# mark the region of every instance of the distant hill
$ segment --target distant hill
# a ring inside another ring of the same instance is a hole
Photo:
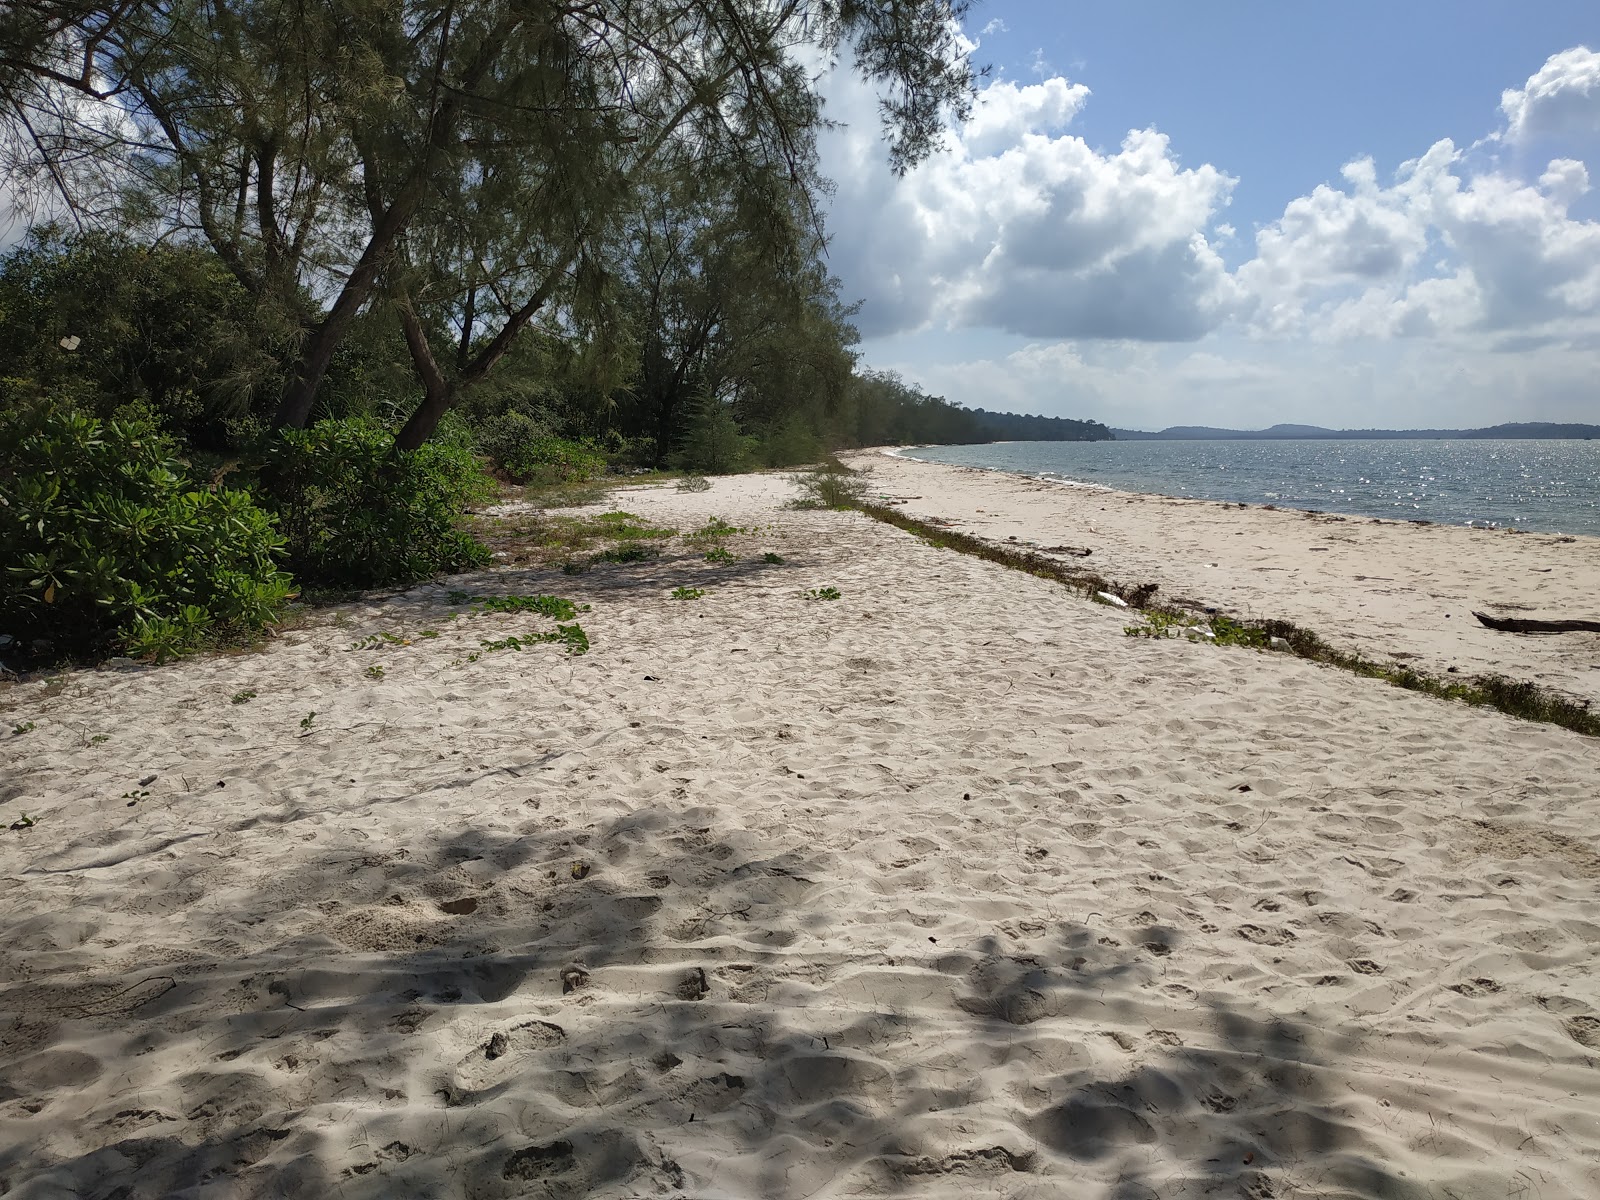
[[[1306,439],[1369,440],[1390,439],[1436,440],[1527,439],[1600,439],[1600,425],[1572,423],[1520,422],[1475,429],[1417,429],[1395,430],[1376,429],[1334,430],[1310,425],[1278,424],[1266,429],[1251,431],[1199,426],[1174,426],[1156,432],[1116,429],[1110,430],[1118,441],[1171,440],[1283,440]]]

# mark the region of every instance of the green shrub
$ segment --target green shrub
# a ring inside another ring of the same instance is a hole
[[[851,470],[835,459],[828,459],[816,469],[796,479],[802,495],[789,503],[792,508],[837,509],[849,509],[859,506],[865,498],[869,484],[863,473]]]
[[[431,442],[414,451],[396,450],[391,433],[375,423],[359,419],[323,422],[305,430],[284,430],[268,447],[261,474],[265,498],[276,510],[287,543],[288,565],[304,582],[333,587],[368,587],[398,585],[487,564],[490,551],[458,527],[464,506],[489,494],[490,486],[475,457],[462,446]]]
[[[707,397],[698,403],[685,429],[673,460],[680,469],[701,474],[730,474],[739,472],[747,466],[755,440],[742,434],[736,418],[726,404]]]
[[[283,543],[267,514],[244,491],[200,489],[189,482],[168,441],[149,420],[100,420],[71,408],[24,405],[0,415],[0,561],[7,566],[0,580],[0,628],[40,656],[97,656],[119,651],[162,659],[216,636],[255,632],[276,619],[292,589],[274,557]]]
[[[282,386],[281,358],[293,333],[292,322],[251,296],[214,253],[194,245],[166,243],[147,247],[120,235],[69,232],[42,226],[0,258],[0,318],[6,330],[0,341],[0,374],[27,384],[35,395],[58,403],[67,396],[84,412],[107,420],[129,405],[145,409],[166,432],[191,445],[215,449],[238,447],[276,402]]]
[[[575,441],[554,436],[544,423],[520,411],[510,411],[491,419],[477,433],[477,447],[489,457],[496,470],[510,482],[540,486],[584,483],[602,473],[608,464],[605,455],[589,441]]]

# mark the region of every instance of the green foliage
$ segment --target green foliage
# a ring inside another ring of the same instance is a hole
[[[0,376],[18,381],[21,391],[55,399],[66,397],[103,419],[130,408],[148,412],[165,431],[189,443],[213,449],[238,445],[255,431],[282,386],[281,354],[291,329],[248,293],[215,254],[193,245],[169,244],[145,247],[123,237],[99,233],[66,234],[46,226],[0,259],[0,318],[6,333],[0,340]]]
[[[517,636],[513,635],[498,640],[481,640],[480,644],[484,649],[493,651],[504,650],[520,651],[525,648],[540,644],[559,643],[566,647],[568,654],[575,656],[584,654],[590,649],[590,643],[586,633],[577,622],[558,626],[554,630]]]
[[[762,465],[771,468],[790,467],[817,462],[823,456],[825,448],[818,429],[805,414],[792,413],[759,441],[755,452]]]
[[[347,649],[351,651],[375,649],[385,645],[404,646],[410,644],[409,640],[388,631],[381,631],[352,643]]]
[[[713,517],[704,525],[685,535],[685,540],[691,543],[714,543],[731,536],[749,532],[746,528],[730,525],[719,517]]]
[[[801,496],[791,503],[791,507],[841,510],[859,507],[865,499],[869,483],[862,473],[854,471],[831,458],[814,470],[797,478]]]
[[[698,474],[687,474],[677,481],[676,491],[694,493],[709,491],[712,485],[709,480]]]
[[[1221,615],[1211,617],[1211,626],[1217,645],[1237,645],[1249,648],[1266,649],[1269,644],[1269,635],[1265,630],[1257,625],[1245,624]]]
[[[705,561],[715,563],[731,563],[737,561],[738,557],[723,546],[717,545],[708,550],[704,556]]]
[[[553,435],[543,423],[520,411],[508,411],[485,423],[477,433],[478,447],[489,456],[498,472],[510,482],[543,487],[586,483],[604,471],[607,465],[606,456],[591,441],[566,439]]]
[[[36,724],[31,721],[27,721],[14,725],[12,731],[13,735],[20,736],[33,731],[36,729]]]
[[[774,552],[764,552],[762,557],[762,561],[767,564],[778,565],[784,564],[786,560],[780,555]]]
[[[257,697],[258,693],[254,690],[244,690],[234,694],[231,699],[232,705],[241,705],[247,703]]]
[[[665,539],[676,535],[676,530],[666,527],[658,527],[644,524],[642,518],[626,512],[617,511],[600,514],[588,528],[595,536],[627,540],[640,540]]]
[[[316,711],[311,711],[299,722],[300,728],[304,731],[309,731],[312,727],[317,715]]]
[[[586,604],[580,605],[566,599],[547,595],[504,595],[476,597],[473,609],[474,614],[491,613],[517,613],[532,612],[559,620],[572,620],[580,611],[589,611],[590,606]]]
[[[824,586],[824,587],[808,589],[803,595],[807,599],[818,601],[835,601],[842,598],[842,594],[836,587]]]
[[[1182,636],[1185,631],[1196,626],[1195,620],[1183,614],[1162,610],[1156,610],[1143,613],[1145,624],[1125,626],[1124,631],[1127,636],[1160,639]]]
[[[676,600],[696,600],[701,598],[706,594],[704,589],[682,586],[678,586],[670,594],[670,598]]]
[[[291,583],[275,561],[282,543],[270,519],[244,491],[199,489],[188,481],[166,438],[147,420],[100,420],[65,406],[19,405],[0,415],[0,564],[0,627],[40,654],[94,656],[118,651],[164,659],[211,638],[255,633],[278,618],[291,593]]]
[[[744,469],[748,464],[755,441],[741,433],[737,419],[728,405],[711,397],[700,403],[686,427],[674,458],[675,464],[684,469],[701,474],[731,474]]]
[[[283,430],[268,448],[261,475],[267,501],[276,509],[287,544],[289,566],[302,580],[324,586],[360,588],[403,584],[487,564],[490,552],[458,526],[464,506],[488,495],[490,485],[473,455],[461,446],[432,442],[414,451],[397,450],[388,431],[362,418],[323,422],[305,430]]]
[[[381,680],[385,674],[385,670],[383,666],[378,664],[367,666],[365,673],[369,678],[376,680]]]
[[[591,557],[591,562],[629,563],[642,562],[660,557],[661,549],[657,545],[632,542],[625,542],[613,548],[601,552]]]

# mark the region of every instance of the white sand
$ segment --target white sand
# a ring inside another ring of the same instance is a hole
[[[141,671],[74,673],[61,693],[9,688],[1,734],[0,816],[38,822],[0,837],[0,1194],[21,1197],[891,1196],[1585,1198],[1600,1195],[1599,741],[1429,699],[1276,654],[1124,637],[1125,617],[1044,581],[934,548],[856,514],[782,512],[781,477],[720,480],[711,493],[624,492],[618,505],[687,527],[710,515],[770,528],[733,540],[740,562],[716,567],[680,547],[658,564],[484,574],[469,584],[482,593],[552,592],[589,603],[587,657],[546,645],[451,665],[481,640],[550,626],[538,617],[444,620],[443,587],[349,609],[350,621],[293,632],[264,652]],[[352,653],[358,636],[434,628],[441,637]],[[1444,531],[1395,529],[1405,545],[1428,545]],[[668,600],[677,584],[707,587],[702,601]]]
[[[1003,473],[908,460],[867,452],[847,457],[870,468],[882,492],[907,499],[907,512],[949,520],[955,529],[1004,542],[1012,538],[1093,550],[1080,564],[1125,582],[1157,582],[1161,598],[1185,598],[1245,616],[1291,620],[1319,632],[1325,639],[1374,659],[1390,658],[1438,673],[1500,673],[1600,703],[1600,634],[1513,635],[1484,628],[1472,615],[1474,609],[1495,616],[1600,619],[1600,538],[1428,525],[1071,487]]]

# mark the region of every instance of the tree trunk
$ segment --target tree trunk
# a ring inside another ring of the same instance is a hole
[[[397,306],[405,338],[418,376],[424,387],[424,398],[395,439],[400,450],[417,450],[432,436],[443,416],[455,403],[457,387],[446,379],[428,341],[425,328],[416,314],[408,295],[402,291],[397,298]]]

